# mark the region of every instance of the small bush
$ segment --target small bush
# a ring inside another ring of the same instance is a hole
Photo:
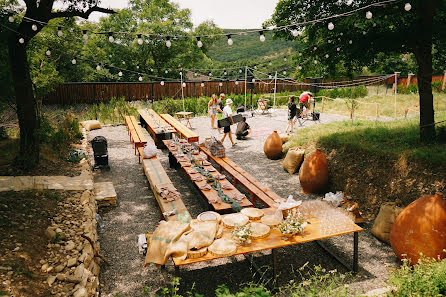
[[[325,89],[320,91],[315,95],[320,96],[325,96],[331,98],[352,98],[352,99],[364,97],[368,95],[368,89],[364,86],[358,86],[360,87],[349,88],[345,88]]]
[[[48,118],[44,116],[43,115],[40,119],[40,125],[37,131],[38,135],[39,138],[42,143],[49,143],[51,139],[51,135],[53,134],[55,130]]]
[[[418,92],[418,86],[416,85],[409,85],[406,89],[404,93],[407,94],[417,94]]]

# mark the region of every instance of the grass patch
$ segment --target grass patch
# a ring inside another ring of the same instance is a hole
[[[385,122],[358,120],[353,122],[349,121],[335,122],[322,125],[317,125],[299,130],[286,144],[283,149],[287,150],[292,147],[298,146],[310,149],[317,147],[322,147],[328,150],[333,149],[337,149],[349,151],[356,150],[364,151],[384,156],[397,157],[404,155],[409,158],[437,165],[446,165],[446,143],[438,143],[427,145],[420,143],[419,138],[419,120],[414,118],[410,119]],[[442,113],[435,119],[438,121],[446,119],[446,114]]]

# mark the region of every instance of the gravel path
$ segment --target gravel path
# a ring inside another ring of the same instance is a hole
[[[118,207],[100,211],[105,227],[100,230],[100,240],[102,252],[111,263],[110,267],[102,266],[101,274],[102,296],[142,296],[153,295],[160,288],[165,286],[165,276],[173,276],[174,270],[173,263],[169,261],[163,274],[155,266],[143,270],[144,257],[138,253],[136,241],[138,234],[154,230],[159,220],[159,210],[155,203],[153,193],[147,187],[147,180],[133,150],[124,126],[111,126],[89,132],[89,141],[99,134],[107,138],[111,171],[95,173],[95,181],[112,181],[118,195]],[[291,194],[303,200],[314,199],[315,195],[301,195],[298,174],[291,176],[281,168],[281,160],[270,160],[265,157],[263,151],[263,144],[267,136],[273,131],[284,132],[287,124],[286,110],[276,110],[270,115],[256,115],[248,118],[248,122],[253,129],[253,137],[243,141],[237,141],[236,147],[230,147],[230,140],[224,140],[228,156],[238,164],[281,196],[286,197]],[[241,283],[259,280],[248,261],[242,255],[208,262],[195,264],[180,268],[181,291],[185,292],[191,289],[194,283],[198,293],[213,297],[218,284],[225,284],[232,290],[237,290]],[[364,225],[365,231],[360,233],[360,272],[351,286],[354,290],[366,291],[384,286],[389,267],[397,266],[396,258],[389,246],[378,241],[370,233],[371,223]],[[314,242],[278,249],[278,261],[280,274],[278,278],[279,285],[285,284],[295,277],[294,271],[308,261],[310,266],[319,265],[328,270],[337,269],[340,273],[348,270]],[[189,180],[180,172],[168,166],[167,152],[159,150],[159,157],[167,173],[178,190],[182,193],[184,202],[193,217],[206,210],[207,206]],[[347,235],[322,241],[324,244],[347,263],[351,263],[352,255],[353,235]],[[201,140],[208,136],[222,137],[217,131],[210,129],[210,119],[206,117],[191,118],[191,123]],[[347,119],[343,116],[322,114],[320,122],[306,121],[303,126],[316,125],[328,122]],[[254,254],[256,263],[260,266],[270,266],[272,260],[270,251]]]

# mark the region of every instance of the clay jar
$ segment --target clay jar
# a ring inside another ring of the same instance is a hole
[[[399,259],[407,258],[410,259],[412,265],[417,264],[420,257],[420,253],[427,257],[433,258],[437,259],[438,255],[442,259],[446,257],[446,253],[442,252],[446,247],[446,202],[440,192],[432,196],[426,196],[414,201],[405,208],[397,217],[392,227],[390,235],[390,242],[393,250]]]
[[[264,144],[264,152],[268,159],[278,159],[281,157],[282,153],[282,141],[280,137],[277,132],[278,131],[274,131],[273,133],[269,135]]]
[[[318,149],[305,156],[299,172],[299,176],[300,182],[302,188],[302,192],[306,194],[309,193],[316,193],[320,192],[326,188],[328,181],[328,162],[324,154]]]

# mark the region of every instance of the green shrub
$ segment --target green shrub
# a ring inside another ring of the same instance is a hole
[[[432,87],[434,92],[442,92],[441,86],[442,88],[442,82],[432,82]]]
[[[417,94],[418,92],[418,86],[416,85],[409,85],[406,89],[404,93],[407,94]]]
[[[426,296],[446,296],[446,259],[436,261],[433,259],[421,258],[418,265],[410,266],[409,261],[404,260],[402,267],[394,272],[392,278],[388,281],[397,288],[393,291],[391,296],[399,297]]]
[[[36,133],[37,133],[41,143],[49,143],[51,139],[51,135],[53,134],[55,130],[48,118],[44,116],[43,115],[40,119],[40,124],[38,129]]]
[[[368,89],[364,86],[360,86],[356,87],[350,88],[345,88],[325,89],[321,90],[315,95],[318,96],[323,96],[331,98],[360,98],[364,97],[368,95]]]

